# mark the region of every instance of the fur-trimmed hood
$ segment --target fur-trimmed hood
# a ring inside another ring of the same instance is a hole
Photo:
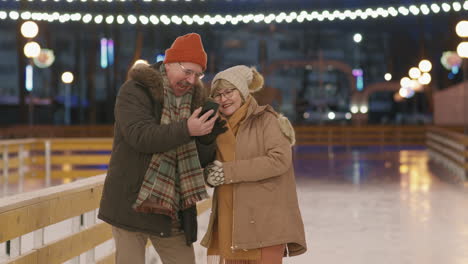
[[[145,88],[149,90],[154,100],[163,104],[164,100],[163,85],[163,78],[159,68],[162,62],[150,65],[145,63],[139,63],[133,66],[130,70],[128,74],[128,79],[133,80],[138,83]],[[194,90],[192,101],[192,111],[197,108],[203,105],[208,95],[207,91],[199,79],[193,88]]]
[[[296,142],[295,133],[294,129],[292,125],[287,117],[280,113],[277,117],[278,123],[279,121],[280,128],[283,133],[289,141],[292,147],[293,146],[294,146]]]

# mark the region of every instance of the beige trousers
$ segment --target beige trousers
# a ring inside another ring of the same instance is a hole
[[[193,245],[187,246],[185,242],[185,237],[184,233],[178,234],[174,236],[164,238],[139,232],[133,232],[112,226],[112,230],[116,246],[116,264],[145,264],[145,250],[148,239],[150,239],[154,248],[164,264],[195,264],[195,257]]]

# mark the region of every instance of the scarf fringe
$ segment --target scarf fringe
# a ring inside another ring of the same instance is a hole
[[[184,199],[182,205],[182,209],[186,209],[192,206],[198,202],[209,198],[209,196],[206,192],[203,192],[191,195],[188,199]]]
[[[135,212],[150,213],[163,214],[175,219],[177,218],[176,211],[173,205],[168,202],[157,197],[151,197],[144,201],[139,205],[134,207]]]
[[[174,211],[167,210],[167,209],[151,207],[144,207],[140,206],[140,207],[135,208],[135,211],[141,213],[145,213],[162,214],[171,217],[171,219],[176,219],[176,214],[175,216]]]
[[[168,216],[172,218],[172,219],[176,219],[176,213],[174,206],[164,200],[153,197],[153,198],[145,200],[142,204],[138,206],[134,206],[134,209],[136,212],[147,213],[163,214]],[[185,200],[181,208],[183,210],[191,207],[198,202],[210,197],[205,193],[200,193],[193,196],[192,195],[189,199]]]

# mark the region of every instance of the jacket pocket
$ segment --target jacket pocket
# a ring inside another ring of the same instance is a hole
[[[267,180],[262,180],[258,182],[260,187],[261,187],[269,191],[275,191],[277,187],[277,183],[276,179],[265,179]]]
[[[136,181],[132,181],[132,183],[125,187],[124,187],[127,194],[127,199],[133,202],[135,202],[139,192],[140,192],[141,187],[143,180],[144,175],[140,175]],[[129,175],[128,177],[130,177]]]

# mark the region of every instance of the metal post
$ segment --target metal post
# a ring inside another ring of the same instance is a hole
[[[19,178],[18,183],[18,193],[22,193],[23,192],[24,180],[24,170],[25,172],[24,165],[24,144],[20,144],[19,147],[18,154],[18,158],[19,162],[18,169]]]
[[[41,248],[44,244],[44,228],[40,228],[42,229],[35,230],[33,233],[33,248],[36,249]]]
[[[21,255],[21,237],[20,237],[10,240],[10,250],[9,254],[10,258],[15,258]]]
[[[71,84],[65,84],[65,121],[65,125],[70,125],[71,121],[70,109],[71,105]]]
[[[6,196],[7,196],[9,182],[8,178],[9,168],[9,158],[8,147],[9,146],[5,145],[3,151],[3,184],[3,195]]]
[[[44,156],[45,154],[45,178],[46,186],[50,186],[51,184],[51,141],[49,140],[47,140],[44,142],[45,146],[45,151]]]
[[[87,228],[88,228],[96,224],[96,210],[93,210],[84,214],[84,227]],[[95,263],[95,248],[93,248],[85,253],[85,263]]]
[[[8,257],[7,250],[7,242],[3,242],[5,243],[0,243],[0,259],[6,259]]]
[[[383,152],[385,141],[385,132],[383,129],[381,132],[380,147],[380,152]]]
[[[468,59],[464,58],[463,59],[463,82],[462,97],[463,103],[464,129],[464,134],[468,136]]]
[[[351,150],[351,142],[350,144],[351,138],[350,134],[351,132],[349,127],[345,130],[346,132],[345,131],[346,135],[346,148],[347,152],[350,152]]]
[[[72,233],[74,234],[80,231],[81,221],[81,216],[77,216],[72,218],[72,225],[71,230],[72,228]],[[71,264],[79,264],[80,262],[80,256],[73,257],[70,261]]]
[[[34,104],[33,100],[34,96],[33,97],[34,83],[34,66],[32,61],[30,58],[28,65],[25,67],[26,77],[24,90],[25,88],[28,92],[29,90],[28,98],[29,102],[28,103],[28,122],[31,127],[34,123]]]
[[[359,185],[361,182],[361,170],[359,153],[360,152],[356,151],[352,153],[353,165],[353,171],[352,176],[354,186],[355,185]]]
[[[464,131],[465,139],[468,138],[468,86],[468,60],[467,58],[463,58],[463,88],[463,92],[462,96],[463,100],[463,105],[464,125]],[[468,176],[468,168],[465,168],[464,173],[464,179],[466,180]],[[468,163],[468,157],[465,157],[465,164]],[[468,151],[468,146],[465,146],[465,150]]]
[[[400,126],[398,126],[397,130],[397,134],[396,139],[397,137],[397,145],[399,150],[402,149],[401,143],[402,135],[401,131],[402,127]]]

